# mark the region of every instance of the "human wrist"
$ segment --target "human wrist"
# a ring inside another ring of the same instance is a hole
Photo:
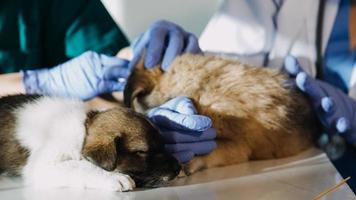
[[[17,94],[21,93],[25,93],[25,88],[22,81],[22,77],[20,73],[12,73],[8,74],[4,74],[0,75],[0,86],[1,84],[0,90],[0,94],[1,96],[6,95]]]

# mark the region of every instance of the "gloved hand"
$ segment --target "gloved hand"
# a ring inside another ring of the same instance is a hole
[[[28,94],[41,94],[53,96],[72,97],[87,100],[92,98],[100,94],[123,90],[126,83],[126,78],[130,75],[129,62],[115,57],[111,57],[90,51],[89,51],[64,63],[48,69],[30,70],[26,70],[22,71],[23,83]]]
[[[295,57],[289,55],[285,60],[285,69],[290,75],[295,77],[295,82],[298,88],[306,94],[309,98],[320,122],[326,132],[330,135],[334,135],[338,134],[344,137],[348,143],[356,143],[356,101],[352,99],[339,89],[325,82],[313,78],[306,74],[302,69]]]
[[[211,128],[212,122],[210,118],[202,115],[198,115],[192,101],[186,97],[176,97],[158,107],[156,107],[150,110],[147,115],[153,123],[159,127],[162,138],[165,143],[166,150],[174,156],[179,162],[184,163],[189,161],[196,155],[207,154],[216,148],[216,143],[214,139],[216,135],[215,129]]]
[[[149,27],[147,31],[141,34],[138,39],[136,39],[132,46],[133,56],[132,65],[135,65],[141,57],[143,53],[145,53],[144,64],[146,68],[151,68],[160,63],[162,70],[166,71],[169,65],[173,60],[174,58],[182,53],[189,53],[193,54],[202,53],[202,52],[199,46],[197,38],[191,33],[187,32],[177,25],[171,22],[160,20],[155,22]]]

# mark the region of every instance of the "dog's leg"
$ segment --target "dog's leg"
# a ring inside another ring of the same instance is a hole
[[[56,163],[42,162],[39,164],[38,162],[31,166],[31,164],[26,166],[24,170],[24,174],[25,184],[31,186],[40,188],[61,187],[93,188],[106,190],[117,191],[125,191],[132,190],[135,186],[134,181],[127,175],[117,172],[112,172],[106,171],[100,168],[86,160],[67,160]]]
[[[215,167],[228,165],[240,163],[248,161],[251,154],[251,150],[247,143],[243,141],[239,141],[221,140],[217,140],[218,148],[211,153],[193,158],[191,161],[183,166],[183,169],[186,175],[189,175],[193,173],[203,169]]]

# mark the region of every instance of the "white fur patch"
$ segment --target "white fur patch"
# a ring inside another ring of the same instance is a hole
[[[17,127],[16,136],[22,145],[29,149],[30,155],[23,170],[24,181],[27,185],[41,188],[48,187],[64,187],[97,188],[118,191],[124,191],[133,189],[134,183],[129,176],[115,172],[108,172],[82,158],[81,151],[85,136],[85,126],[86,114],[89,108],[81,101],[48,97],[42,97],[39,99],[25,105],[16,111],[17,122],[16,127]]]

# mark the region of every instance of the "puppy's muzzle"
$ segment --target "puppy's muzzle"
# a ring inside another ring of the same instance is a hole
[[[181,169],[181,165],[179,163],[174,157],[167,153],[166,153],[154,155],[150,158],[149,159],[149,168],[143,172],[128,172],[129,175],[133,178],[135,182],[137,187],[157,187],[166,185],[167,183],[177,177]]]

